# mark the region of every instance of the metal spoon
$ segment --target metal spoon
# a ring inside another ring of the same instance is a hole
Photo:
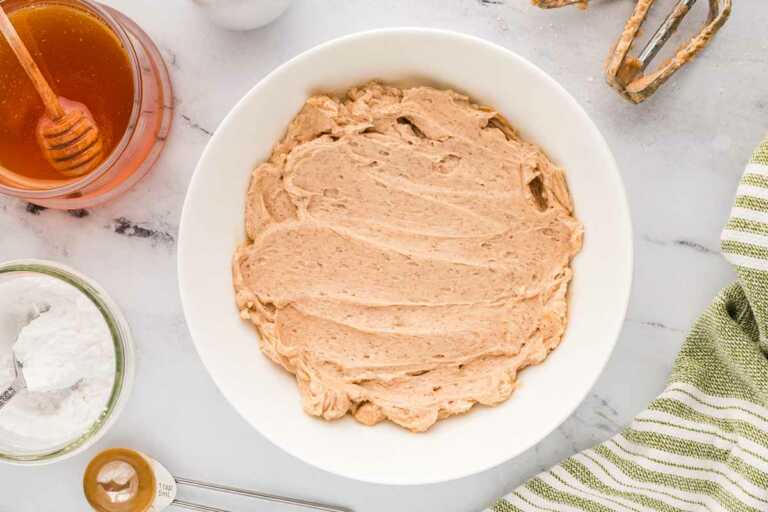
[[[349,509],[296,498],[287,497],[251,490],[176,477],[157,461],[137,451],[124,448],[112,448],[97,454],[87,466],[83,479],[83,488],[87,501],[98,512],[121,512],[127,510],[148,510],[159,512],[171,506],[202,512],[230,512],[229,510],[182,500],[177,498],[178,486],[195,487],[212,491],[326,512],[351,512]]]
[[[23,365],[17,358],[14,351],[13,356],[14,379],[9,387],[4,390],[0,396],[0,410],[15,396],[17,395],[19,391],[26,389],[27,385],[23,372]]]
[[[16,355],[15,351],[13,351],[12,358],[14,373],[14,379],[10,385],[0,395],[0,410],[14,397],[21,391],[27,389],[27,383],[23,371],[23,364]],[[50,304],[36,304],[29,313],[26,325],[28,325],[42,315],[50,310]]]

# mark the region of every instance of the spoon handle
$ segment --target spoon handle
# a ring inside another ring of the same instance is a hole
[[[223,509],[202,505],[176,499],[171,504],[177,507],[200,512],[230,512]]]
[[[2,409],[20,390],[24,388],[24,384],[20,379],[16,379],[11,385],[0,394],[0,409]]]
[[[64,110],[60,104],[57,96],[44,77],[9,19],[1,5],[0,8],[0,30],[11,48],[16,55],[21,65],[29,77],[42,100],[49,115],[55,120],[61,118],[64,114]]]
[[[298,499],[263,493],[245,489],[220,485],[183,478],[174,477],[177,484],[206,489],[218,492],[236,495],[289,505],[327,512],[350,512],[349,509]],[[214,508],[176,500],[175,505],[193,510],[197,510],[207,512],[228,512],[223,510]]]

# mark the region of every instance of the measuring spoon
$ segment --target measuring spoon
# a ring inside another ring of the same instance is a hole
[[[224,509],[193,503],[177,499],[178,486],[183,485],[252,498],[328,512],[352,512],[347,509],[303,500],[182,478],[172,476],[161,464],[140,452],[123,448],[112,448],[104,451],[95,456],[86,468],[83,480],[84,493],[90,505],[98,512],[159,512],[172,505],[190,510],[205,512],[230,512]]]

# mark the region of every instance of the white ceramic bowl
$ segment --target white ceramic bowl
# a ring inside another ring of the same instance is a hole
[[[223,394],[254,428],[286,451],[315,466],[351,478],[384,484],[424,484],[459,478],[498,465],[536,444],[568,417],[587,394],[610,356],[624,319],[632,279],[632,247],[631,224],[623,186],[613,156],[595,125],[570,95],[543,71],[506,49],[476,38],[450,32],[411,28],[379,30],[352,35],[320,45],[282,65],[253,88],[225,118],[205,150],[192,179],[183,210],[178,255],[180,289],[186,318],[199,354]],[[339,92],[374,78],[399,83],[424,83],[455,88],[502,112],[525,138],[540,144],[555,162],[565,167],[578,216],[585,225],[585,245],[574,262],[575,276],[571,291],[571,316],[563,344],[541,365],[522,372],[520,387],[508,402],[494,408],[475,407],[470,413],[440,422],[426,434],[414,434],[387,423],[367,428],[350,419],[324,423],[303,413],[293,377],[261,355],[253,328],[240,319],[234,303],[230,269],[231,254],[244,237],[244,200],[251,170],[265,158],[309,95],[319,92]]]
[[[292,0],[193,0],[217,26],[231,30],[249,30],[265,26],[279,17],[290,5]]]

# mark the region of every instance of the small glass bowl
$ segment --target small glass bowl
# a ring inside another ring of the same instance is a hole
[[[54,446],[44,451],[21,450],[7,446],[0,439],[0,462],[16,465],[42,465],[57,462],[73,456],[87,449],[99,440],[114,423],[125,405],[133,385],[135,368],[135,357],[132,338],[127,322],[116,304],[99,285],[77,272],[63,265],[49,261],[27,259],[10,261],[0,264],[0,282],[14,275],[23,276],[41,274],[59,279],[75,287],[91,300],[101,313],[111,332],[115,351],[115,378],[110,397],[98,419],[84,432],[78,437],[62,445]]]
[[[121,194],[133,186],[152,168],[162,151],[171,128],[174,108],[172,86],[166,66],[157,47],[149,36],[132,20],[115,9],[90,0],[0,0],[7,13],[26,7],[51,4],[63,5],[81,10],[97,18],[114,33],[127,53],[133,71],[134,85],[134,99],[128,127],[120,142],[97,168],[72,182],[51,188],[38,190],[15,187],[0,180],[0,193],[21,198],[31,203],[50,208],[70,210],[92,207],[105,202]]]

